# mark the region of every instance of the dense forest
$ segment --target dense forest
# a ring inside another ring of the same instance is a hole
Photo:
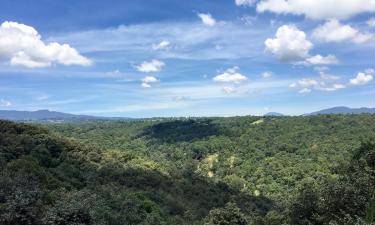
[[[78,123],[42,124],[25,124],[0,121],[0,225],[134,225],[340,225],[362,225],[375,223],[375,115],[321,115],[294,117],[251,117],[167,119],[128,121],[89,121]]]

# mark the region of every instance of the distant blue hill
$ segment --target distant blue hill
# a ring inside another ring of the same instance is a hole
[[[65,113],[46,110],[31,111],[27,111],[5,110],[0,110],[0,119],[10,120],[17,121],[40,120],[59,120],[88,119],[97,119],[101,117],[88,116],[84,115],[77,115]]]
[[[306,115],[312,115],[331,114],[364,114],[366,113],[371,114],[375,113],[375,108],[368,108],[364,107],[360,108],[352,108],[341,106],[339,107],[335,107],[327,109],[322,110],[308,114]]]
[[[285,115],[280,113],[274,112],[270,112],[268,113],[267,113],[263,116],[283,116]]]

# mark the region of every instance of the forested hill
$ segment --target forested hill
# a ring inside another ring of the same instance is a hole
[[[0,224],[8,225],[21,224],[163,224],[180,225],[247,224],[251,225],[312,224],[324,225],[333,224],[341,225],[368,224],[374,223],[375,207],[374,195],[375,139],[375,115],[328,115],[305,117],[246,117],[148,121],[98,121],[70,124],[47,124],[42,127],[0,121]]]

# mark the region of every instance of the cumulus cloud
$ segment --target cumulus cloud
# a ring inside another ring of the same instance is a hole
[[[197,14],[198,16],[201,20],[204,25],[209,26],[214,26],[216,24],[216,20],[213,18],[211,14],[207,13],[208,14],[203,13],[199,13]]]
[[[273,76],[272,72],[270,72],[266,71],[268,72],[264,72],[260,75],[264,78],[269,78]]]
[[[261,0],[257,5],[257,12],[263,13],[264,12],[270,12],[278,14],[285,14],[302,15],[308,18],[313,19],[321,20],[322,19],[347,19],[351,17],[362,13],[366,13],[375,12],[375,1],[371,0]]]
[[[144,88],[151,88],[152,86],[150,84],[146,83],[142,83],[141,86]]]
[[[308,78],[304,78],[304,79],[299,80],[295,83],[293,83],[289,86],[293,88],[296,87],[308,88],[316,86],[320,83],[319,82],[313,79]]]
[[[305,33],[293,25],[284,25],[279,27],[276,33],[275,38],[270,38],[265,41],[266,51],[271,52],[276,58],[282,62],[285,62],[308,65],[309,64],[316,65],[320,65],[337,64],[338,62],[336,56],[332,55],[322,56],[320,55],[310,56],[310,51],[313,47],[313,45],[307,38]]]
[[[308,57],[309,56],[309,52],[313,45],[310,41],[306,39],[306,34],[293,25],[284,25],[279,27],[276,33],[275,38],[270,38],[265,41],[266,50],[272,53],[275,57],[281,61],[286,62],[294,62],[299,61]]]
[[[152,87],[151,83],[155,83],[159,81],[156,77],[151,76],[147,76],[145,77],[141,80],[142,82],[141,86],[145,88],[149,88]]]
[[[349,25],[345,25],[341,24],[338,20],[334,19],[328,21],[324,24],[316,28],[313,32],[313,37],[318,40],[325,42],[337,42],[350,41],[356,43],[364,43],[374,39],[374,35],[370,33],[367,33],[361,32]]]
[[[317,87],[318,90],[325,91],[334,91],[346,88],[346,86],[342,84],[333,84],[330,86],[325,85],[325,83],[321,83],[321,85]]]
[[[0,99],[0,106],[7,107],[11,106],[13,104],[9,101],[4,99]]]
[[[290,87],[292,88],[296,88],[300,89],[299,92],[300,93],[308,93],[312,91],[312,90],[327,91],[334,91],[346,88],[346,86],[342,84],[336,83],[331,84],[333,83],[328,84],[323,81],[319,81],[314,79],[306,78],[299,80],[296,82],[291,84]]]
[[[251,6],[258,0],[235,0],[235,4],[238,6]]]
[[[337,64],[338,62],[338,61],[335,55],[332,55],[322,56],[318,54],[318,55],[311,57],[307,58],[306,61],[311,64],[314,65],[322,65]]]
[[[158,79],[152,76],[147,76],[143,78],[142,81],[142,82],[147,83],[153,83],[158,82]]]
[[[308,88],[304,88],[302,89],[298,92],[302,94],[306,93],[310,93],[311,91],[312,90]]]
[[[214,81],[221,82],[226,82],[239,83],[247,80],[247,77],[243,75],[236,71],[240,68],[236,67],[235,67],[227,69],[224,73],[218,75],[213,78]]]
[[[368,26],[373,27],[375,27],[375,18],[372,18],[370,19],[366,22]]]
[[[350,80],[350,84],[353,85],[364,85],[370,82],[373,78],[373,73],[369,73],[359,72],[356,77]]]
[[[237,90],[235,88],[227,86],[226,86],[222,88],[222,91],[227,94],[231,94],[236,92]]]
[[[153,44],[152,49],[155,50],[162,50],[168,48],[170,46],[170,42],[164,40],[162,41],[161,42],[157,44]]]
[[[92,64],[92,61],[85,57],[80,55],[78,51],[67,44],[60,44],[55,42],[49,43],[42,42],[41,35],[33,27],[15,22],[11,22],[5,21],[0,26],[0,60],[4,60],[15,66],[24,66],[30,68],[35,68],[48,67],[55,63],[65,65],[75,65],[88,66]]]
[[[157,60],[153,60],[148,62],[146,61],[136,67],[138,71],[146,73],[154,72],[158,72],[161,71],[162,67],[166,66],[165,65],[165,63],[161,61]]]

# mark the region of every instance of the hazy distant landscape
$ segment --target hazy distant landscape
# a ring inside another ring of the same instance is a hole
[[[66,0],[62,1],[40,0],[0,0],[0,225],[375,225],[375,0],[107,0]]]
[[[60,112],[46,110],[28,111],[4,110],[0,110],[0,119],[7,120],[17,121],[21,121],[58,122],[68,122],[66,121],[74,122],[94,120],[134,120],[139,119],[148,120],[153,118],[140,118],[118,117],[102,117],[82,115],[78,115]],[[318,115],[341,114],[375,114],[375,108],[368,108],[364,107],[360,108],[338,107],[332,107],[334,108],[325,109],[318,111],[310,113],[304,114],[304,116],[311,115]],[[281,113],[275,112],[270,112],[263,115],[264,116],[288,116]],[[159,119],[163,119],[160,116]]]

